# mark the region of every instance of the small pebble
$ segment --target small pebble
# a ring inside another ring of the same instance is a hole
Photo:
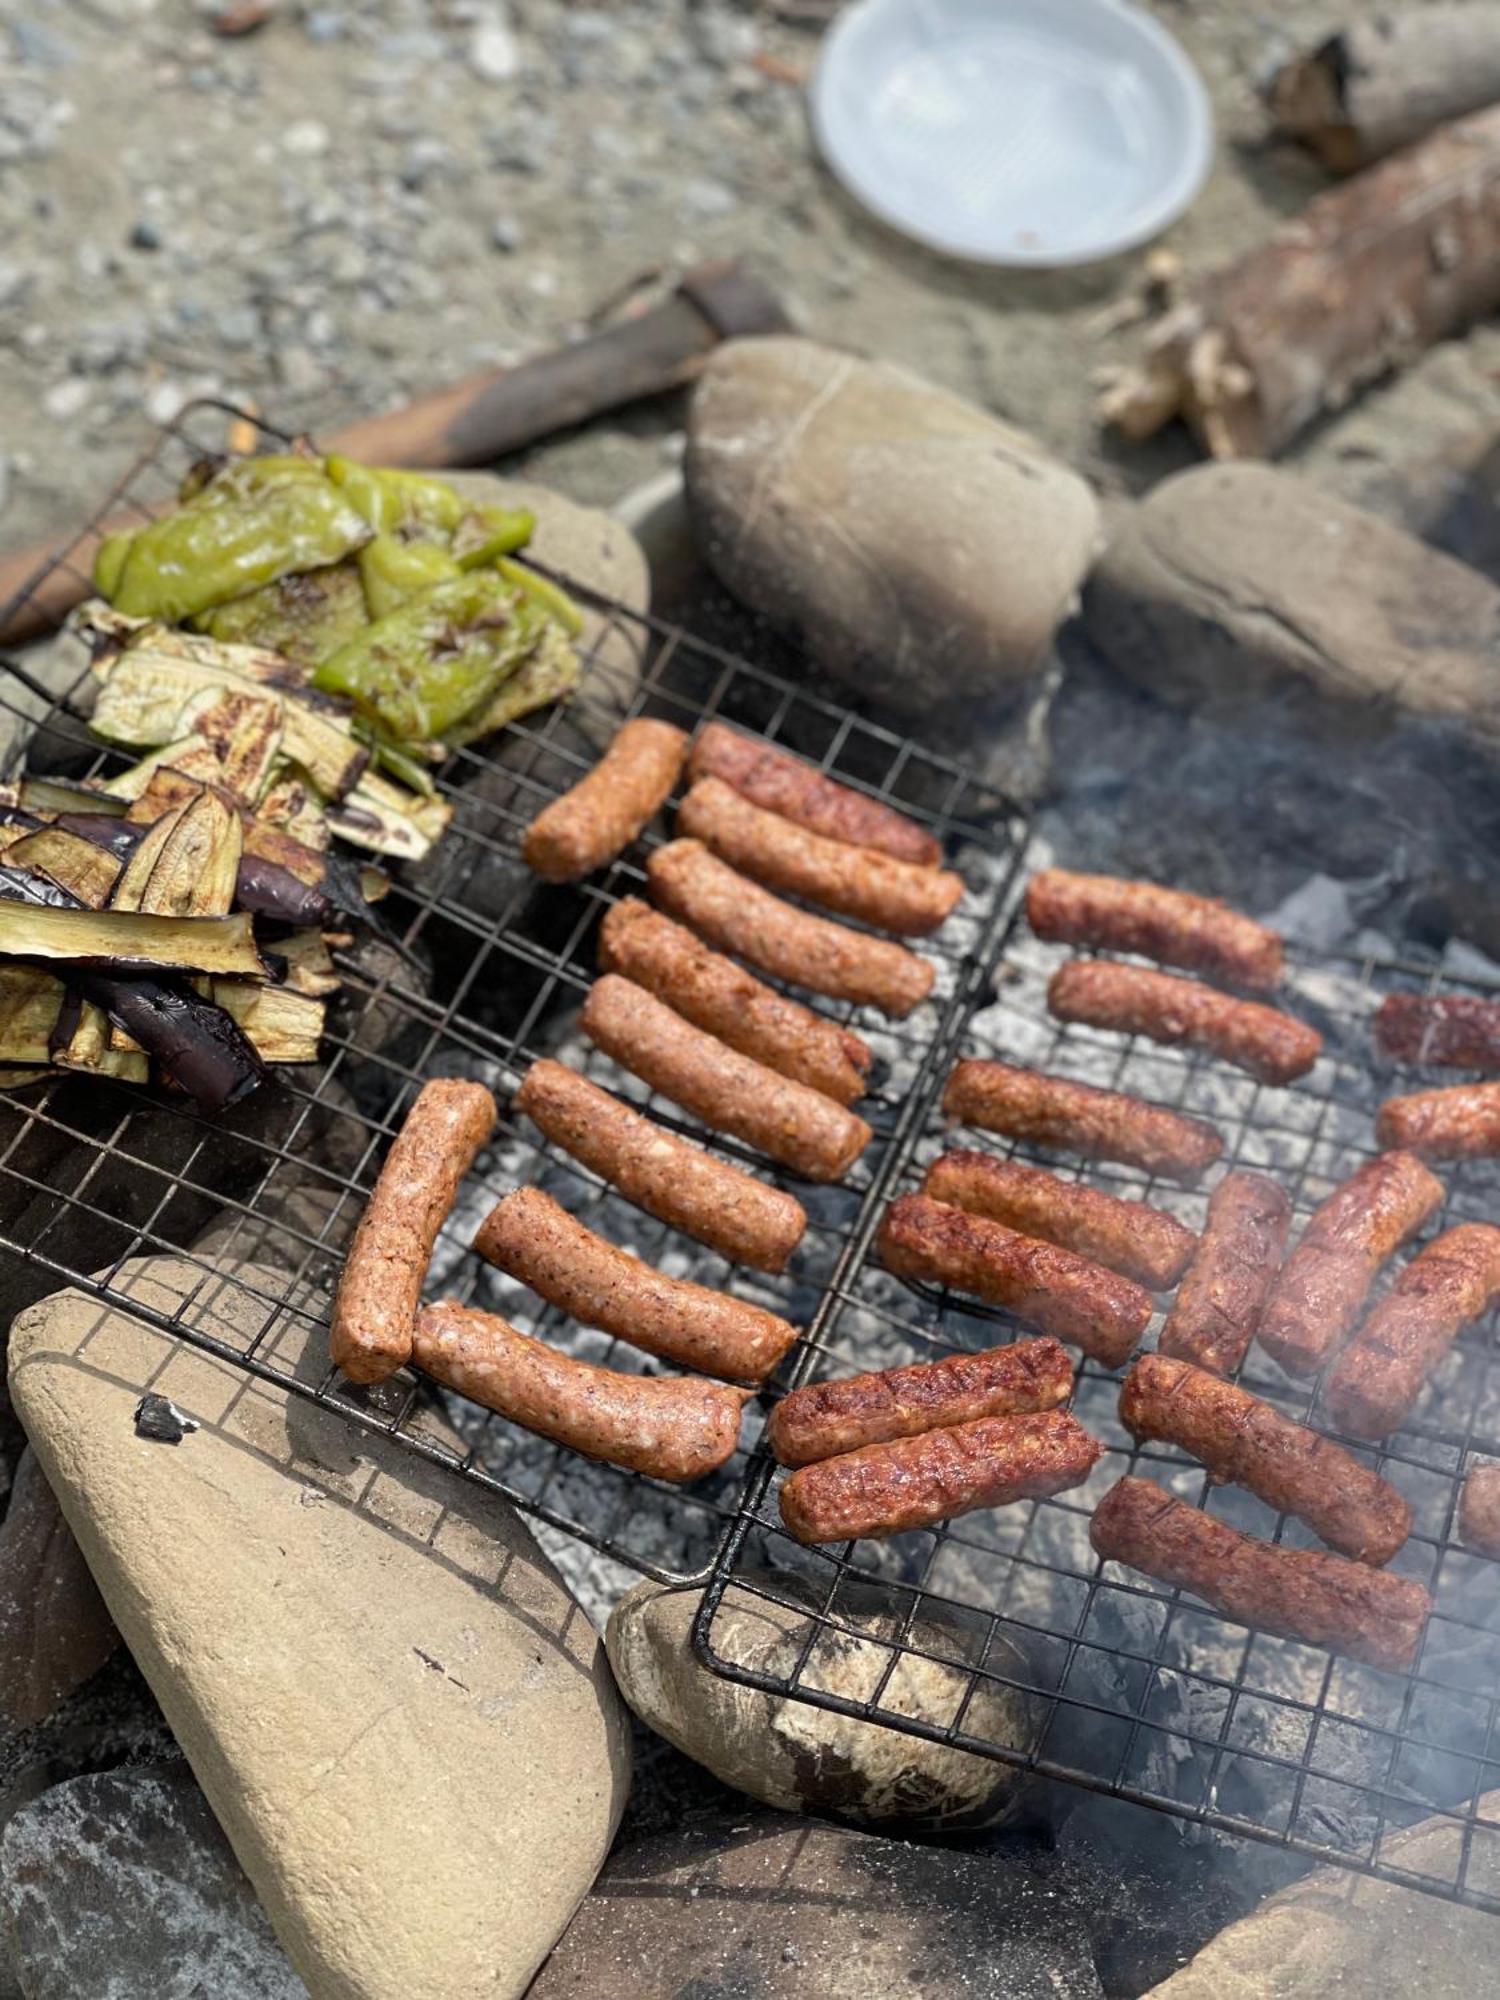
[[[521,248],[524,241],[524,232],[519,222],[511,216],[500,216],[491,223],[490,238],[493,248],[505,254],[512,254]]]
[[[141,218],[133,225],[128,238],[131,247],[142,251],[153,252],[162,248],[163,238],[161,232],[157,225],[148,218]]]
[[[44,409],[49,416],[58,421],[66,421],[80,414],[87,404],[91,394],[89,382],[79,377],[70,376],[48,388],[42,398]]]
[[[294,157],[317,157],[327,152],[331,143],[331,135],[327,126],[316,119],[296,120],[284,130],[281,139],[282,152]]]
[[[519,73],[521,66],[520,50],[507,19],[502,14],[494,13],[479,20],[473,28],[468,49],[468,66],[481,80],[494,83],[509,81]]]

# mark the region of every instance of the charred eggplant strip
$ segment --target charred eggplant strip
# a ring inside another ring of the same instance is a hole
[[[266,968],[254,942],[251,916],[242,913],[215,917],[176,917],[129,910],[84,911],[67,902],[42,903],[27,899],[27,906],[8,898],[4,879],[21,871],[0,869],[0,955],[27,960],[58,961],[109,969],[134,968],[149,972],[182,970],[220,976],[266,977]]]

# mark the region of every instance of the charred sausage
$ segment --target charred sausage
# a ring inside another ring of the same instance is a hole
[[[391,1375],[411,1357],[414,1326],[421,1290],[438,1232],[451,1209],[459,1185],[494,1128],[497,1112],[492,1094],[480,1083],[440,1078],[423,1085],[387,1155],[343,1268],[331,1316],[331,1350],[334,1363],[355,1382],[374,1383]]]
[[[1274,991],[1283,975],[1284,946],[1276,932],[1236,912],[1221,901],[1137,881],[1049,868],[1032,877],[1026,896],[1027,919],[1036,935],[1048,941],[1135,954],[1256,991]]]
[[[1333,1191],[1316,1210],[1271,1290],[1259,1331],[1260,1344],[1292,1375],[1314,1374],[1346,1340],[1381,1265],[1425,1224],[1444,1199],[1442,1185],[1411,1153],[1391,1152],[1378,1155]]]
[[[621,726],[598,764],[569,790],[544,808],[529,825],[522,846],[523,857],[533,870],[551,882],[576,881],[614,858],[637,836],[666,801],[682,769],[687,749],[686,734],[671,724],[651,720],[634,720]]]
[[[1383,1146],[1399,1147],[1431,1159],[1458,1159],[1500,1155],[1500,1082],[1485,1082],[1436,1089],[1389,1099],[1380,1107],[1376,1122],[1377,1137]]]
[[[1430,1064],[1500,1073],[1500,1001],[1465,995],[1424,995],[1400,993],[1387,996],[1375,1016],[1374,1031],[1378,1051],[1389,1059],[1410,1064]]]
[[[447,1301],[420,1310],[412,1358],[429,1376],[527,1429],[595,1459],[678,1484],[698,1479],[726,1464],[737,1446],[743,1405],[754,1392],[693,1377],[651,1378],[632,1375],[574,1359],[519,1331],[497,1316]]]
[[[677,832],[701,840],[719,858],[763,885],[899,935],[923,936],[939,929],[963,895],[963,881],[955,874],[894,859],[889,855],[831,840],[753,804],[719,778],[707,777],[694,783],[677,815]]]
[[[1330,1440],[1292,1420],[1238,1386],[1160,1353],[1138,1358],[1125,1381],[1119,1401],[1119,1417],[1138,1443],[1148,1439],[1177,1445],[1204,1464],[1215,1481],[1243,1486],[1279,1512],[1297,1517],[1339,1553],[1378,1567],[1389,1561],[1411,1533],[1412,1507],[1391,1485]]]
[[[733,1050],[682,1019],[650,993],[615,974],[606,974],[592,985],[581,1016],[582,1029],[605,1053],[714,1129],[732,1134],[808,1179],[831,1183],[843,1178],[869,1143],[872,1129],[851,1110]]]
[[[1132,1281],[1059,1246],[1022,1235],[1001,1224],[919,1195],[904,1195],[890,1203],[877,1236],[882,1261],[896,1274],[963,1291],[1005,1308],[1038,1330],[1075,1345],[1109,1367],[1121,1366],[1138,1343],[1153,1313],[1150,1295]]]
[[[1245,1170],[1228,1174],[1213,1191],[1198,1249],[1181,1283],[1161,1333],[1160,1352],[1223,1376],[1231,1375],[1241,1363],[1258,1328],[1264,1307],[1284,1256],[1291,1219],[1291,1203],[1280,1185],[1266,1176]]]
[[[1398,1671],[1413,1667],[1433,1602],[1421,1584],[1326,1552],[1286,1549],[1244,1534],[1143,1479],[1126,1477],[1113,1486],[1094,1513],[1089,1536],[1097,1554],[1192,1593],[1221,1615],[1271,1634],[1318,1645],[1384,1669]]]
[[[782,1272],[806,1230],[807,1215],[791,1194],[769,1186],[660,1127],[595,1084],[562,1065],[545,1059],[532,1063],[513,1101],[552,1141],[646,1211],[731,1260],[772,1272]]]
[[[592,1232],[541,1189],[526,1186],[501,1199],[481,1227],[473,1245],[481,1256],[575,1319],[684,1368],[734,1380],[759,1381],[772,1372],[794,1342],[797,1330],[777,1315],[755,1305],[686,1280],[670,1278]]]
[[[1035,1167],[980,1152],[958,1149],[946,1152],[927,1169],[922,1191],[934,1199],[998,1221],[1024,1234],[1057,1243],[1157,1291],[1175,1284],[1197,1243],[1194,1234],[1168,1213],[1142,1202],[1118,1198]]]
[[[1207,1123],[1128,1095],[991,1060],[969,1059],[957,1063],[944,1090],[943,1109],[950,1118],[1019,1139],[1088,1157],[1121,1161],[1155,1175],[1185,1182],[1196,1180],[1223,1152],[1223,1140]]]
[[[1322,1389],[1325,1408],[1339,1428],[1362,1438],[1382,1438],[1399,1427],[1414,1408],[1423,1387],[1463,1325],[1484,1313],[1500,1296],[1500,1229],[1486,1224],[1462,1224],[1446,1230],[1410,1262],[1335,1363]]]
[[[836,999],[874,1007],[892,1017],[903,1018],[928,996],[936,978],[934,965],[904,947],[799,910],[730,869],[700,842],[679,838],[654,851],[647,864],[653,900],[717,948],[726,951],[787,982]]]
[[[734,1049],[846,1106],[864,1095],[873,1058],[869,1047],[858,1035],[768,987],[726,957],[708,948],[691,932],[631,896],[610,907],[599,931],[599,963],[603,971],[618,973],[650,991],[682,1017]]]
[[[1054,1410],[1041,1414],[987,1418],[863,1448],[801,1467],[782,1485],[779,1502],[783,1523],[798,1541],[811,1544],[884,1537],[1026,1498],[1044,1498],[1083,1483],[1104,1449],[1069,1413]]]
[[[1158,971],[1104,960],[1077,959],[1060,968],[1049,983],[1048,1004],[1056,1018],[1148,1038],[1169,1045],[1185,1044],[1202,1048],[1270,1084],[1285,1085],[1314,1067],[1323,1041],[1316,1029],[1264,1003],[1239,999],[1203,983]]]
[[[1480,1554],[1500,1558],[1500,1464],[1485,1464],[1471,1469],[1466,1476],[1461,1494],[1458,1518],[1459,1537],[1465,1546]]]
[[[693,744],[688,768],[692,781],[716,776],[754,804],[829,839],[880,852],[916,865],[934,867],[941,861],[941,848],[935,837],[898,811],[842,784],[786,750],[749,737],[716,721],[705,724]]]
[[[955,1354],[934,1361],[813,1383],[790,1392],[772,1411],[766,1430],[777,1460],[791,1468],[898,1438],[990,1417],[1042,1412],[1064,1404],[1073,1390],[1073,1371],[1064,1349],[1052,1338],[1024,1339],[978,1353]]]

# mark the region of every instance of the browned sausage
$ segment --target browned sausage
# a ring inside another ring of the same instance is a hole
[[[954,1120],[1060,1150],[1124,1162],[1156,1175],[1189,1183],[1195,1179],[1223,1153],[1223,1140],[1207,1123],[1128,1095],[991,1060],[971,1059],[957,1063],[944,1091],[943,1110]]]
[[[1227,1175],[1213,1191],[1198,1250],[1180,1286],[1159,1338],[1160,1352],[1227,1377],[1240,1365],[1257,1330],[1271,1287],[1281,1266],[1291,1222],[1291,1203],[1279,1184],[1264,1175],[1242,1170]]]
[[[1271,1634],[1311,1643],[1388,1670],[1409,1669],[1415,1662],[1433,1602],[1420,1583],[1325,1552],[1286,1549],[1244,1534],[1143,1479],[1126,1477],[1113,1486],[1094,1513],[1089,1536],[1097,1554],[1192,1593],[1221,1615]]]
[[[543,1190],[531,1187],[516,1190],[497,1204],[479,1230],[473,1245],[480,1255],[583,1324],[600,1329],[679,1366],[730,1379],[758,1382],[775,1368],[796,1339],[796,1329],[780,1317],[749,1302],[662,1273],[590,1231]]]
[[[1174,1285],[1198,1241],[1192,1232],[1166,1212],[1139,1201],[1120,1199],[1023,1163],[959,1148],[945,1153],[927,1169],[922,1190],[932,1198],[1006,1224],[1022,1233],[1058,1243],[1157,1291]]]
[[[1322,1036],[1307,1024],[1263,1003],[1239,999],[1203,983],[1158,971],[1104,960],[1076,959],[1060,968],[1049,983],[1048,1004],[1056,1018],[1144,1037],[1169,1045],[1185,1044],[1202,1048],[1270,1084],[1284,1085],[1311,1070],[1322,1048]]]
[[[446,1300],[419,1312],[413,1354],[415,1363],[436,1380],[531,1431],[593,1458],[677,1484],[700,1478],[726,1464],[737,1446],[743,1405],[754,1392],[692,1377],[646,1378],[576,1360],[519,1331],[499,1317]]]
[[[513,1101],[551,1140],[652,1215],[735,1261],[775,1273],[783,1270],[806,1230],[806,1213],[791,1195],[769,1186],[660,1127],[595,1084],[562,1065],[543,1059],[531,1065]]]
[[[800,1468],[781,1487],[779,1502],[784,1525],[799,1542],[812,1544],[881,1537],[932,1525],[976,1510],[1054,1494],[1083,1483],[1104,1449],[1068,1412],[1056,1411],[1011,1417],[991,1417],[863,1448]]]
[[[1323,1389],[1324,1406],[1340,1429],[1363,1438],[1382,1438],[1400,1426],[1416,1404],[1424,1384],[1464,1324],[1480,1316],[1500,1295],[1500,1229],[1486,1224],[1462,1224],[1444,1231],[1401,1272],[1391,1289],[1333,1365]]]
[[[1339,1553],[1376,1566],[1386,1564],[1407,1539],[1411,1529],[1412,1507],[1395,1488],[1330,1440],[1292,1420],[1238,1386],[1160,1353],[1138,1358],[1125,1381],[1119,1401],[1119,1418],[1138,1442],[1147,1439],[1176,1444],[1204,1464],[1215,1481],[1243,1486],[1281,1513],[1296,1516]]]
[[[1376,1135],[1382,1145],[1399,1147],[1432,1159],[1459,1159],[1500,1155],[1500,1082],[1486,1082],[1437,1089],[1389,1099],[1381,1106],[1376,1119]]]
[[[1500,1464],[1486,1464],[1473,1467],[1466,1476],[1461,1494],[1458,1518],[1459,1537],[1465,1546],[1484,1555],[1500,1558]]]
[[[828,1183],[842,1179],[869,1143],[872,1129],[852,1111],[742,1055],[688,1023],[650,993],[615,974],[606,974],[592,985],[581,1016],[582,1029],[605,1053],[714,1129],[732,1134],[807,1178]]]
[[[749,737],[716,721],[704,725],[692,747],[688,774],[695,781],[710,776],[722,779],[748,800],[821,836],[885,853],[916,865],[934,866],[941,861],[941,847],[934,836],[896,810],[834,780],[786,750]]]
[[[1375,1041],[1380,1053],[1393,1060],[1415,1064],[1427,1064],[1500,1072],[1500,1001],[1475,996],[1398,993],[1387,996],[1376,1015],[1374,1026]]]
[[[684,1018],[738,1051],[847,1106],[865,1094],[873,1054],[860,1036],[766,986],[728,958],[708,948],[689,931],[636,898],[627,897],[609,909],[599,931],[600,969],[620,974],[652,992]]]
[[[1138,1343],[1153,1313],[1150,1295],[1133,1282],[1060,1246],[1021,1235],[1001,1224],[919,1195],[904,1195],[892,1202],[882,1221],[878,1241],[882,1260],[896,1274],[964,1291],[1010,1311],[1038,1329],[1077,1346],[1109,1367],[1121,1366]]]
[[[421,1290],[438,1232],[451,1209],[459,1185],[494,1128],[497,1112],[492,1094],[480,1083],[440,1078],[423,1085],[387,1155],[343,1268],[331,1316],[331,1352],[334,1363],[355,1382],[374,1383],[391,1375],[409,1359]]]
[[[1443,1200],[1443,1185],[1410,1153],[1396,1152],[1379,1154],[1333,1191],[1314,1213],[1272,1288],[1259,1329],[1260,1343],[1292,1375],[1315,1373],[1346,1340],[1381,1265],[1431,1217]]]
[[[977,1353],[954,1354],[934,1361],[814,1383],[790,1392],[773,1410],[767,1424],[767,1437],[780,1463],[795,1467],[878,1443],[988,1417],[1041,1412],[1064,1404],[1073,1390],[1073,1371],[1064,1349],[1052,1338],[1026,1339]]]
[[[935,978],[934,965],[904,947],[799,910],[730,869],[698,841],[677,839],[656,850],[647,861],[652,898],[714,945],[791,984],[834,998],[874,1007],[894,1018],[903,1018],[930,994]]]
[[[700,839],[723,861],[770,888],[900,935],[924,936],[940,928],[963,895],[963,882],[956,874],[897,860],[886,854],[833,841],[751,803],[722,780],[710,777],[695,782],[677,815],[678,833]]]
[[[1257,991],[1273,991],[1282,978],[1284,950],[1281,938],[1273,931],[1236,912],[1221,901],[1137,881],[1048,868],[1034,876],[1027,887],[1026,912],[1033,931],[1045,940],[1131,953]]]
[[[636,838],[667,799],[681,771],[688,743],[684,732],[669,723],[637,719],[621,726],[598,764],[574,786],[543,809],[529,825],[521,850],[528,865],[550,882],[578,880],[615,857]]]

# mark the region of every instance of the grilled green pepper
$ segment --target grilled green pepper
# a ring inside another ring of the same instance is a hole
[[[360,567],[365,550],[359,557],[311,572],[288,575],[245,596],[217,607],[199,621],[212,637],[223,642],[255,645],[274,651],[311,670],[364,628],[369,618]]]
[[[382,532],[400,533],[409,539],[448,539],[467,510],[465,501],[449,484],[418,473],[369,467],[334,454],[324,461],[327,477],[339,488],[350,505],[358,511],[372,528]]]
[[[406,601],[462,574],[461,568],[446,548],[437,542],[404,541],[395,533],[379,532],[359,553],[358,562],[369,618],[383,618]]]
[[[504,579],[518,589],[570,636],[577,637],[583,630],[583,616],[578,606],[561,588],[525,564],[501,557],[494,561],[494,567]]]
[[[450,543],[451,553],[464,569],[487,565],[525,545],[535,530],[535,516],[529,509],[482,505],[469,509],[457,525]]]

